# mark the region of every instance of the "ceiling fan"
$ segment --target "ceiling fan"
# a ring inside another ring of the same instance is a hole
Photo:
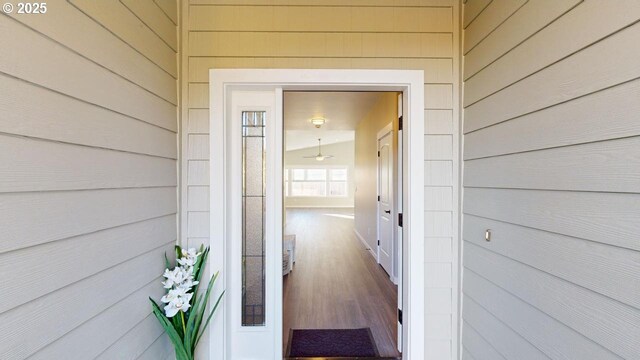
[[[319,145],[318,146],[318,153],[317,155],[309,156],[305,156],[302,158],[314,158],[318,161],[323,161],[326,159],[335,157],[332,155],[323,155],[321,151],[321,140],[319,137],[318,141]]]

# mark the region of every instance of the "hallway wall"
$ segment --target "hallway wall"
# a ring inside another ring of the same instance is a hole
[[[486,1],[468,0],[465,6],[464,133],[464,238],[463,359],[640,359],[640,179],[640,42],[640,3],[636,0]],[[492,229],[491,243],[484,240],[485,229]]]
[[[2,275],[0,295],[0,359],[106,359],[168,359],[174,353],[169,340],[151,310],[148,297],[160,298],[165,292],[161,285],[165,251],[171,253],[176,240],[177,196],[177,88],[177,3],[169,0],[147,1],[58,0],[46,2],[48,10],[43,14],[0,14],[0,218],[0,271]]]
[[[378,172],[378,159],[377,155],[378,147],[377,136],[379,131],[392,122],[393,130],[393,158],[397,160],[397,142],[398,120],[398,93],[383,93],[366,116],[359,122],[356,130],[355,151],[356,176],[355,213],[354,225],[357,236],[364,241],[377,259],[376,251],[377,245],[377,205],[378,186],[377,182]],[[397,190],[397,161],[395,161],[394,176],[393,188]],[[394,268],[393,277],[397,276],[397,269]]]
[[[182,31],[183,45],[181,74],[183,97],[181,117],[182,135],[181,139],[182,159],[180,234],[182,243],[197,244],[208,241],[209,231],[209,135],[209,98],[208,69],[213,68],[324,68],[369,69],[420,69],[425,71],[425,171],[427,188],[425,202],[426,286],[427,290],[425,348],[429,359],[457,359],[458,228],[459,138],[459,134],[460,64],[460,8],[458,0],[313,0],[306,1],[276,0],[244,0],[240,6],[226,0],[185,0],[182,4],[184,27]]]

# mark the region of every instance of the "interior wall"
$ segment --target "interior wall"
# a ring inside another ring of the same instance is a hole
[[[355,179],[354,181],[355,171],[355,141],[349,141],[332,144],[322,145],[322,151],[324,155],[333,155],[336,157],[319,162],[314,158],[303,158],[306,156],[317,154],[318,150],[317,146],[289,151],[285,153],[285,167],[306,166],[312,167],[317,166],[331,166],[346,167],[348,173],[347,178],[348,196],[344,197],[285,197],[285,206],[288,207],[354,207]]]
[[[460,51],[460,3],[453,0],[313,0],[292,3],[288,0],[247,0],[236,6],[227,0],[186,0],[181,3],[184,26],[181,30],[183,40],[181,88],[183,92],[181,117],[182,130],[181,139],[182,161],[180,235],[183,243],[194,244],[207,243],[209,235],[209,86],[209,68],[322,68],[357,69],[417,69],[425,71],[425,222],[426,248],[425,258],[426,318],[425,348],[428,359],[454,359],[458,357],[458,295],[459,167]]]
[[[466,1],[464,23],[464,95],[464,265],[463,332],[464,359],[640,359],[640,221],[640,122],[637,117],[640,110],[640,2],[633,0],[605,1],[592,0],[532,1]],[[485,229],[492,229],[491,242],[485,241]]]
[[[376,252],[377,246],[377,200],[378,190],[377,186],[378,148],[377,138],[378,132],[391,123],[393,134],[392,146],[393,150],[392,157],[397,160],[398,98],[396,93],[389,92],[382,94],[366,116],[358,124],[355,135],[355,185],[356,189],[355,198],[354,221],[356,236],[365,243],[368,249],[377,258]],[[397,161],[395,161],[393,188],[397,190]],[[398,275],[394,270],[392,276]]]
[[[172,352],[171,345],[158,321],[150,313],[149,296],[160,298],[164,292],[161,282],[165,251],[170,252],[176,240],[177,138],[177,4],[171,1],[111,1],[72,0],[47,2],[47,14],[20,14],[0,15],[0,138],[0,273],[4,275],[0,295],[0,359],[170,359]]]

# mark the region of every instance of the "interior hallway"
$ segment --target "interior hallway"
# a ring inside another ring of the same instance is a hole
[[[296,234],[296,261],[293,271],[284,278],[284,316],[283,329],[284,348],[286,352],[289,329],[321,329],[370,327],[381,356],[399,356],[396,347],[396,326],[397,288],[354,234],[353,209],[294,209],[288,208],[286,217],[287,221],[285,234]]]

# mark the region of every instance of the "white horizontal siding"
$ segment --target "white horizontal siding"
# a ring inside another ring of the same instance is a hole
[[[640,357],[640,293],[640,255],[638,214],[640,210],[640,123],[637,119],[640,50],[638,46],[640,7],[638,1],[528,1],[513,12],[515,5],[493,0],[478,16],[476,8],[470,7],[472,19],[465,31],[465,39],[471,39],[465,56],[464,113],[464,243],[463,358],[488,359],[631,359]],[[500,14],[487,23],[474,27],[476,21],[486,21],[490,13]],[[489,243],[484,238],[487,228],[493,233]],[[492,30],[474,33],[477,27]]]
[[[0,43],[5,50],[0,55],[0,244],[0,273],[21,275],[7,278],[0,299],[0,359],[81,359],[102,358],[135,359],[144,355],[159,358],[171,355],[170,344],[156,320],[150,316],[149,296],[159,297],[163,291],[159,278],[164,266],[164,252],[170,252],[176,241],[177,186],[177,28],[167,13],[172,14],[171,0],[154,2],[150,0],[126,6],[121,2],[60,1],[49,3],[46,16],[0,15]]]

